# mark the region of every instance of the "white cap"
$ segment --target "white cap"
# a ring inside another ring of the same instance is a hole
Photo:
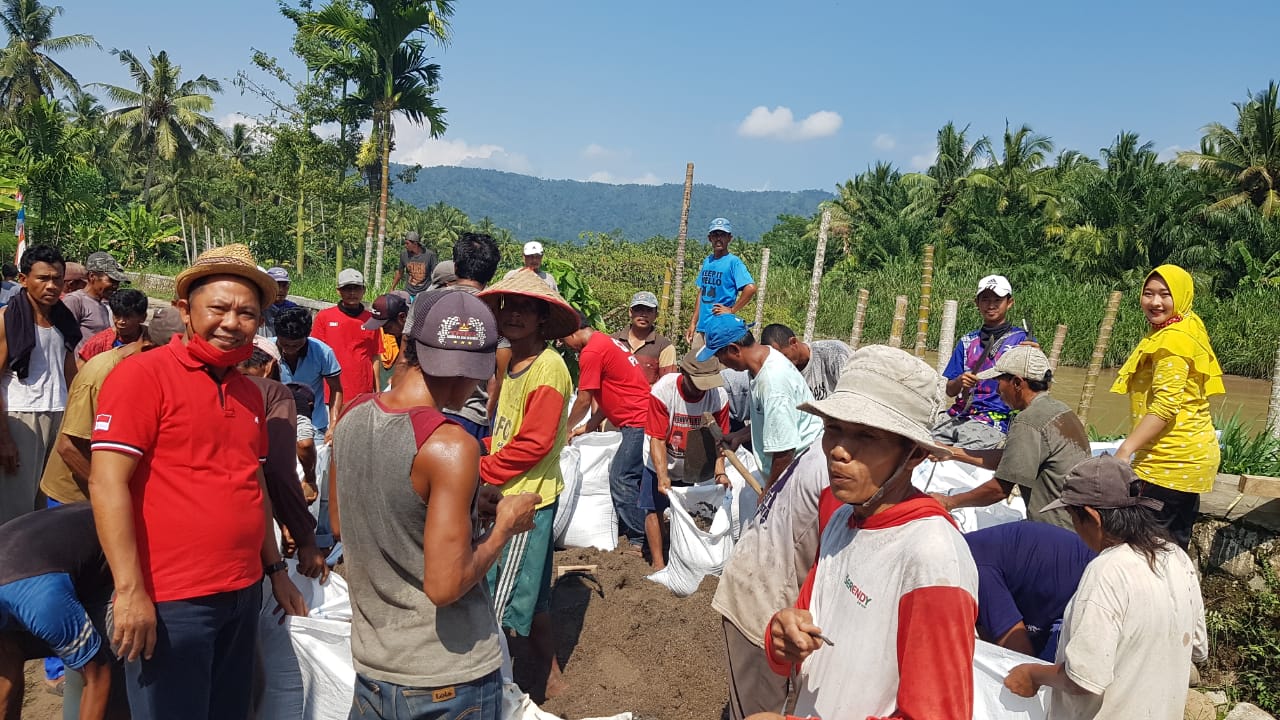
[[[1000,297],[1008,297],[1012,296],[1013,292],[1011,285],[1007,278],[1001,275],[988,275],[979,281],[975,297],[985,291],[990,290]]]
[[[337,284],[339,288],[350,286],[356,286],[365,287],[366,284],[362,273],[352,268],[348,268],[342,270],[338,275]]]
[[[1050,371],[1048,358],[1037,348],[1030,346],[1016,346],[1005,351],[997,360],[993,367],[976,375],[981,380],[988,380],[1006,374],[1033,381],[1043,382]]]
[[[543,245],[537,241],[529,241],[523,245],[523,255],[529,256],[534,255],[543,255]]]

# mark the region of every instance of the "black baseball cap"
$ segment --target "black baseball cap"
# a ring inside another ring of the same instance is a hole
[[[381,328],[389,321],[402,313],[408,313],[408,303],[400,296],[393,293],[388,293],[379,296],[370,307],[371,319],[365,322],[362,327],[366,330],[372,330]]]
[[[495,319],[487,304],[470,293],[441,289],[421,293],[415,298],[414,325],[407,334],[416,345],[419,366],[429,375],[436,377],[460,377],[483,380],[493,377],[496,367],[496,350],[499,336]]]

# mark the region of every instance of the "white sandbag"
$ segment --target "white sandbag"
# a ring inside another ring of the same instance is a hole
[[[502,716],[503,720],[561,720],[560,716],[543,711],[515,684],[509,682],[504,685]],[[585,718],[582,720],[632,720],[632,713],[625,712],[605,718]]]
[[[973,719],[978,720],[1046,720],[1050,690],[1042,687],[1036,697],[1024,698],[1016,695],[1004,687],[1004,679],[1013,667],[1025,663],[1047,664],[1037,659],[982,641],[976,641],[974,667],[974,698]]]
[[[704,576],[720,574],[733,548],[732,517],[735,511],[735,492],[713,483],[686,487],[672,487],[667,494],[671,504],[671,543],[668,564],[662,569],[647,578],[668,587],[677,597],[686,597],[694,593]],[[704,518],[710,515],[709,531],[700,530],[694,520],[694,514]]]
[[[345,720],[350,710],[354,691],[355,673],[351,652],[351,623],[347,621],[318,619],[309,617],[288,619],[289,636],[298,661],[304,693],[303,720]]]
[[[1091,453],[1094,458],[1103,454],[1109,454],[1114,455],[1124,441],[1120,440],[1114,441],[1102,441],[1090,443]]]
[[[759,499],[758,495],[732,463],[726,461],[725,468],[736,500],[731,515],[731,524],[732,538],[736,541],[740,536],[743,523],[755,515]],[[740,446],[735,455],[763,488],[765,478],[759,469],[755,454]]]
[[[560,458],[560,467],[564,483],[564,488],[560,495],[553,523],[553,537],[558,541],[565,533],[576,508],[581,491],[581,484],[582,478],[580,464],[581,452],[576,446],[566,445],[562,450]]]
[[[912,480],[914,485],[921,490],[949,495],[965,492],[985,483],[993,477],[993,471],[954,461],[936,462],[925,461],[915,469]],[[1026,518],[1026,508],[1024,500],[1015,494],[1006,499],[985,507],[954,509],[951,514],[962,532],[971,532],[1001,524],[1020,521]]]
[[[618,537],[618,524],[609,487],[609,467],[621,442],[621,434],[617,432],[597,432],[577,437],[572,446],[580,452],[579,464],[581,484],[578,495],[563,534],[556,537],[556,544],[561,547],[594,547],[607,552],[616,549]]]

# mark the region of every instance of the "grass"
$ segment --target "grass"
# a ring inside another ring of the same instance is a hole
[[[1238,411],[1230,417],[1225,419],[1220,418],[1215,421],[1215,426],[1220,432],[1221,455],[1220,472],[1230,474],[1244,474],[1280,477],[1280,441],[1265,427],[1255,432],[1249,431],[1249,425],[1242,421]]]
[[[1224,573],[1207,574],[1203,580],[1206,610],[1206,622],[1210,644],[1210,660],[1206,667],[1206,679],[1212,685],[1220,685],[1228,694],[1232,702],[1250,702],[1270,713],[1280,712],[1280,584],[1271,557],[1260,557],[1258,564],[1264,587],[1255,591],[1243,582]]]

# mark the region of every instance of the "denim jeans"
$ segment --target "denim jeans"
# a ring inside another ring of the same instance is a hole
[[[639,505],[639,496],[643,467],[643,446],[646,440],[643,427],[624,427],[620,429],[621,441],[610,467],[610,487],[613,504],[619,521],[619,529],[632,544],[639,545],[645,543],[644,514]]]
[[[153,658],[126,663],[125,676],[132,720],[247,720],[250,713],[258,619],[261,604],[262,584],[257,581],[245,589],[186,600],[156,603],[157,637]]]
[[[438,688],[413,688],[375,680],[357,673],[352,706],[347,720],[375,719],[380,720],[497,720],[501,717],[503,687],[500,672],[496,670],[479,680]]]

